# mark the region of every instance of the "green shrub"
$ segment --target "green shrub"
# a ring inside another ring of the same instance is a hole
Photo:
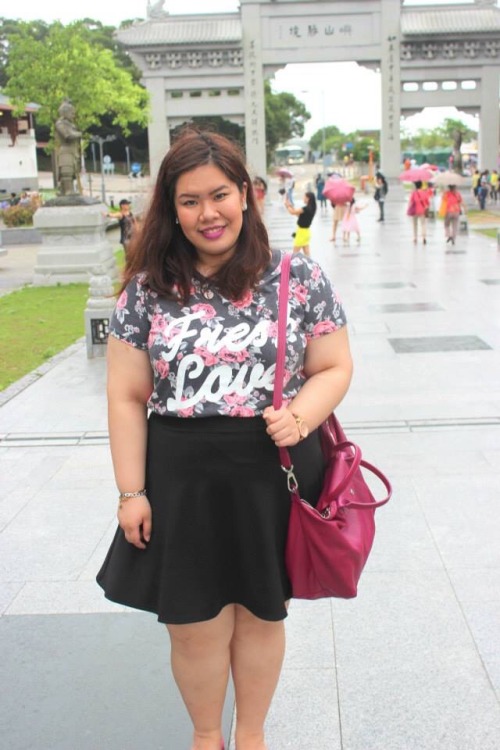
[[[33,215],[38,206],[31,204],[27,205],[19,205],[11,206],[2,210],[1,215],[5,226],[10,228],[15,227],[25,227],[33,225]]]

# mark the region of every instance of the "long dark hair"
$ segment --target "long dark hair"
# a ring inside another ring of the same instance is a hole
[[[218,134],[187,128],[176,140],[162,161],[154,189],[152,199],[141,229],[134,238],[125,270],[122,290],[137,273],[144,273],[147,285],[155,292],[170,299],[180,297],[185,305],[189,300],[196,257],[196,248],[189,242],[176,222],[175,201],[175,192],[177,181],[182,174],[208,164],[218,167],[225,175],[242,193],[245,183],[248,187],[246,197],[247,209],[243,214],[243,223],[234,254],[209,280],[227,299],[239,299],[250,289],[255,287],[270,259],[269,239],[256,202],[242,152],[237,144]]]
[[[316,198],[313,192],[308,191],[305,194],[308,199],[307,208],[310,213],[313,218],[315,214],[317,209]]]

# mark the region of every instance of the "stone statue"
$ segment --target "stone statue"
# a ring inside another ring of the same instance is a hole
[[[147,17],[154,20],[164,18],[169,15],[168,12],[163,9],[163,7],[165,4],[165,0],[156,0],[156,2],[151,2],[151,0],[148,0],[147,11]]]
[[[75,109],[71,101],[65,100],[58,109],[59,117],[55,124],[55,137],[58,191],[61,196],[77,195],[81,192],[75,186],[80,170],[80,146],[82,134],[74,125]]]

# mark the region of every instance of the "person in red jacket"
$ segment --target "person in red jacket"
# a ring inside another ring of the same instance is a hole
[[[410,195],[407,211],[407,215],[412,216],[413,226],[413,241],[415,245],[418,240],[418,226],[420,225],[422,239],[423,245],[427,244],[426,235],[426,222],[429,205],[429,198],[427,190],[423,189],[421,180],[414,183],[415,188]]]
[[[457,233],[460,215],[464,209],[463,199],[459,191],[457,190],[455,185],[449,185],[442,197],[442,204],[444,207],[444,225],[446,242],[454,245]]]

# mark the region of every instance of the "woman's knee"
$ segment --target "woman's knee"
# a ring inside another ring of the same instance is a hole
[[[214,618],[207,621],[179,625],[167,624],[167,629],[171,638],[172,647],[178,651],[193,654],[197,652],[204,652],[208,649],[225,648],[229,645],[233,634],[235,623],[235,605],[228,605]]]

